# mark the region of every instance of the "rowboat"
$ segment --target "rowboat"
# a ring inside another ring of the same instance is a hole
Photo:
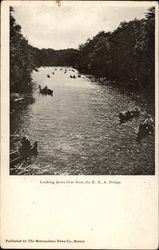
[[[30,157],[37,154],[37,146],[38,148],[37,140],[36,143],[35,141],[31,147],[30,151],[26,153],[28,154],[24,155],[26,156],[22,156],[19,152],[20,150],[15,151],[10,153],[10,165],[13,166],[19,163],[24,160],[28,157]]]
[[[40,93],[45,95],[49,95],[53,96],[53,90],[49,89],[46,85],[42,90],[41,85],[39,85],[39,89]]]
[[[119,116],[120,122],[125,122],[136,117],[137,118],[140,114],[140,109],[137,107],[135,107],[135,108],[129,111],[130,110],[126,111],[123,111],[119,113]]]

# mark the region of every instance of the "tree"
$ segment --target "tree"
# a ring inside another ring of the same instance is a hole
[[[84,72],[93,74],[98,77],[105,77],[109,80],[115,80],[118,84],[118,86],[122,85],[126,88],[128,88],[134,91],[143,91],[147,90],[149,94],[153,92],[154,94],[154,85],[155,53],[154,49],[155,41],[155,8],[153,7],[147,10],[147,12],[142,20],[135,19],[129,22],[124,21],[120,23],[117,29],[111,33],[102,31],[98,33],[95,37],[86,41],[86,43],[79,46],[79,57],[77,65],[78,69]]]
[[[13,16],[14,9],[11,6],[10,11],[10,90],[14,92],[22,92],[30,90],[31,73],[35,66],[33,58],[34,58],[32,47],[29,45],[27,39],[22,35],[21,31],[21,27],[18,23],[17,25],[15,18]]]

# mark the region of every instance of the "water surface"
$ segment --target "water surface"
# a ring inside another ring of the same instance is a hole
[[[38,72],[33,72],[32,78],[35,85],[32,95],[26,95],[24,100],[11,105],[11,125],[10,130],[11,134],[10,141],[11,151],[17,149],[21,136],[27,136],[33,140],[38,140],[38,156],[34,157],[11,168],[10,174],[33,175],[109,175],[154,174],[154,136],[150,135],[139,143],[136,140],[136,133],[138,125],[143,121],[146,113],[151,111],[151,107],[147,104],[145,99],[138,96],[130,95],[117,89],[109,84],[103,85],[96,80],[83,75],[79,79],[77,71],[73,72],[72,68],[66,67],[48,67],[41,67]],[[131,109],[135,106],[141,107],[141,113],[140,117],[119,125],[118,115],[120,111]],[[55,91],[53,97],[40,95],[38,88],[39,83],[43,87],[46,85]],[[69,77],[75,75],[75,79]],[[50,78],[46,77],[49,73]]]

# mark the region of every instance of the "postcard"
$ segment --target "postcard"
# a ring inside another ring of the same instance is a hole
[[[22,249],[158,249],[158,110],[158,5],[157,1],[20,1],[3,1],[1,5],[1,147],[1,247],[11,249],[17,248]]]

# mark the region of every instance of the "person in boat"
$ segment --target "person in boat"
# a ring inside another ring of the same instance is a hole
[[[29,140],[25,137],[22,138],[21,146],[19,151],[20,155],[25,156],[27,156],[29,153],[31,149],[31,144]]]
[[[133,115],[137,117],[138,116],[140,115],[140,108],[139,107],[135,107],[134,110],[131,111]]]
[[[123,111],[119,113],[119,117],[121,122],[124,121],[126,121],[131,118],[131,112],[129,111]]]
[[[152,116],[148,114],[146,117],[145,121],[143,123],[148,125],[149,126],[154,125],[154,121],[152,117],[150,117]]]
[[[147,115],[146,118],[143,123],[140,124],[138,128],[137,139],[138,140],[139,140],[146,135],[153,134],[154,134],[154,122],[153,118],[149,115]]]
[[[154,122],[153,118],[149,115],[147,115],[145,121],[143,123],[144,128],[148,131],[148,132],[153,133],[154,123]]]
[[[45,91],[49,90],[48,89],[47,85],[42,89]]]
[[[123,111],[119,113],[119,117],[121,122],[126,121],[132,118],[137,117],[138,117],[140,113],[140,109],[137,107],[134,108],[134,109],[126,111]]]
[[[48,89],[47,85],[41,90],[42,94],[48,95],[47,94]]]

